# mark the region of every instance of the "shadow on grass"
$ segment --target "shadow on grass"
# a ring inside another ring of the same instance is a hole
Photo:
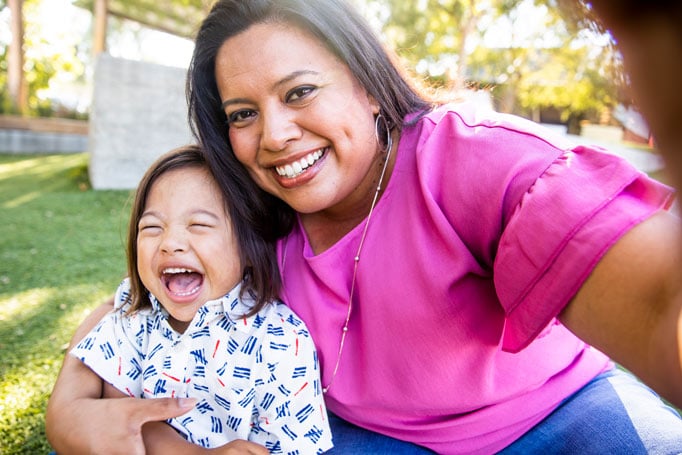
[[[0,454],[48,453],[50,449],[44,434],[44,416],[46,404],[64,355],[64,348],[80,321],[96,306],[113,293],[125,272],[124,242],[128,215],[129,191],[93,191],[87,186],[86,155],[30,156],[0,156],[0,305],[0,442]]]

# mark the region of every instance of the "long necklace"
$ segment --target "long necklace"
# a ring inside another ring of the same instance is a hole
[[[368,228],[370,219],[379,197],[383,181],[391,155],[393,141],[389,130],[387,136],[387,140],[386,155],[376,190],[367,216],[365,222],[357,251],[353,259],[353,273],[347,309],[346,317],[342,328],[339,348],[334,368],[330,379],[326,386],[323,386],[322,390],[325,395],[328,392],[335,378],[339,368],[341,358],[344,348],[345,342],[353,307],[353,297],[356,283],[357,271],[361,253]],[[282,269],[283,271],[286,263],[287,243],[285,243],[283,257]]]
[[[391,154],[392,144],[392,139],[389,131],[388,135],[386,156],[382,169],[377,187],[367,216],[365,222],[357,251],[353,259],[353,273],[348,303],[346,317],[342,328],[339,348],[334,368],[330,379],[326,386],[323,386],[322,390],[325,395],[328,392],[337,374],[347,335],[353,307],[353,298],[355,287],[360,256],[368,229],[371,216],[378,200],[385,174],[387,169]]]

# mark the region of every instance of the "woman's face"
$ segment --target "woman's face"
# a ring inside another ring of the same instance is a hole
[[[282,23],[260,23],[227,40],[218,51],[215,70],[218,89],[229,124],[229,138],[236,157],[249,171],[256,183],[266,191],[280,198],[301,214],[311,214],[327,210],[348,214],[365,204],[376,180],[379,166],[372,166],[378,158],[378,146],[374,130],[374,117],[379,111],[378,105],[351,74],[350,70],[309,33]]]
[[[183,332],[204,302],[222,297],[241,280],[242,272],[237,241],[224,205],[221,191],[207,170],[195,166],[167,171],[153,183],[147,198],[143,213],[138,222],[137,247],[137,269],[143,284],[161,303],[170,315],[169,322],[178,332]]]

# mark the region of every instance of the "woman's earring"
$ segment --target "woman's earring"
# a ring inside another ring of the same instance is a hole
[[[390,152],[392,145],[393,140],[391,134],[391,129],[389,124],[385,117],[380,113],[375,117],[375,136],[377,143],[385,145],[384,153]],[[380,133],[379,129],[382,125],[385,130],[386,138],[385,142],[380,140]]]

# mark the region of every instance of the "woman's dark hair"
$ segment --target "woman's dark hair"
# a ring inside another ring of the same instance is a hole
[[[243,266],[243,278],[241,294],[248,293],[256,301],[247,316],[257,313],[267,303],[277,298],[281,284],[275,251],[275,243],[267,241],[251,229],[247,221],[236,212],[231,201],[231,192],[225,193],[222,187],[224,204],[237,240],[240,261]],[[138,253],[137,249],[138,225],[145,208],[149,194],[155,182],[164,174],[173,170],[192,168],[206,169],[215,180],[215,175],[210,168],[202,149],[195,145],[188,145],[171,151],[163,155],[154,162],[143,176],[137,188],[132,206],[127,241],[127,265],[131,291],[128,299],[131,304],[130,313],[151,305],[148,292],[141,280],[137,265]],[[216,255],[231,253],[216,251]]]
[[[244,204],[251,207],[253,226],[268,239],[278,238],[289,231],[293,222],[293,211],[283,202],[259,189],[233,154],[229,140],[225,113],[222,109],[215,76],[215,62],[219,49],[226,40],[259,23],[286,23],[296,26],[318,38],[334,55],[347,65],[354,76],[371,96],[379,103],[381,112],[391,126],[402,129],[405,116],[411,113],[423,113],[431,109],[431,103],[409,83],[363,18],[351,7],[341,0],[218,0],[204,20],[197,34],[194,53],[189,68],[187,86],[190,125],[194,134],[204,147],[210,165],[218,177],[219,186],[226,188],[236,185],[242,189],[240,200],[232,199],[236,206]]]

